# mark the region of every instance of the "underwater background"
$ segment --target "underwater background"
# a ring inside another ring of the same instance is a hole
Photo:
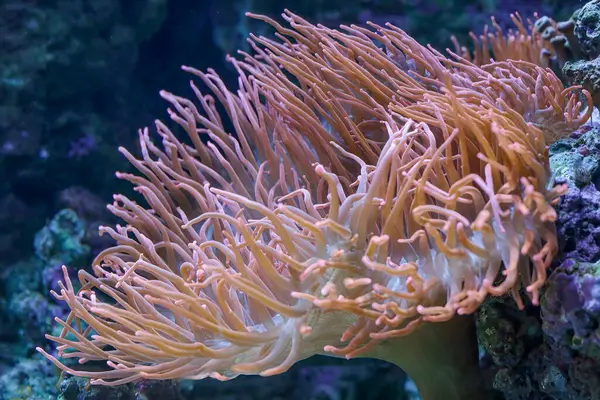
[[[421,43],[429,43],[440,51],[452,46],[451,35],[468,45],[470,32],[480,35],[492,15],[504,30],[512,27],[510,12],[530,17],[536,12],[564,22],[586,3],[573,0],[123,0],[0,0],[0,400],[35,399],[119,399],[246,400],[274,399],[323,400],[406,400],[419,398],[413,385],[397,366],[374,360],[340,360],[318,356],[298,363],[287,373],[269,378],[240,377],[226,383],[213,380],[145,382],[114,388],[89,386],[85,379],[59,375],[59,370],[35,351],[35,346],[50,346],[43,334],[57,331],[53,318],[68,313],[47,293],[56,289],[63,263],[73,270],[87,268],[92,258],[112,242],[96,233],[99,225],[111,225],[119,222],[105,209],[115,193],[131,194],[131,187],[116,178],[114,172],[133,169],[116,149],[120,146],[137,150],[137,130],[167,116],[165,102],[157,95],[160,89],[187,94],[188,78],[180,71],[180,64],[213,69],[234,83],[237,75],[224,58],[248,47],[246,40],[249,33],[266,34],[264,24],[244,16],[247,11],[277,17],[285,7],[312,22],[334,27],[343,23],[390,22],[403,29]],[[595,119],[550,148],[550,161],[557,178],[570,183],[569,192],[558,205],[561,252],[555,263],[561,272],[551,278],[544,294],[547,320],[543,321],[536,306],[520,312],[510,300],[489,299],[476,315],[482,367],[487,369],[498,399],[600,399],[600,264],[600,216],[600,138]],[[566,84],[582,84],[595,95],[600,84],[600,4],[594,0],[573,17],[580,28],[578,38],[585,54],[563,66],[562,78]]]

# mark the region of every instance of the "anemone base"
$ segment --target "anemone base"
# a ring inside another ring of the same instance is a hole
[[[388,361],[402,368],[413,380],[417,386],[422,400],[498,400],[498,393],[486,387],[482,369],[479,366],[478,348],[473,317],[469,316],[455,316],[451,321],[440,323],[427,323],[409,335],[404,337],[393,339],[381,344],[366,356]]]

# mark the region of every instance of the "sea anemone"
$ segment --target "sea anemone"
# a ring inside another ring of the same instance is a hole
[[[547,269],[557,249],[553,206],[566,187],[551,185],[546,143],[580,126],[592,112],[588,93],[585,113],[576,89],[565,90],[552,72],[527,62],[505,61],[479,67],[452,53],[448,57],[418,44],[398,27],[371,25],[371,29],[343,26],[340,31],[309,23],[289,12],[282,14],[289,26],[253,14],[276,28],[278,40],[252,36],[252,53],[229,59],[238,73],[238,88],[230,92],[215,72],[182,68],[200,79],[212,94],[207,96],[191,81],[194,101],[163,91],[173,125],[156,120],[156,132],[163,146],[156,145],[147,129],[140,131],[141,157],[120,149],[140,174],[116,174],[132,183],[148,204],[143,206],[119,194],[109,209],[127,225],[99,229],[117,242],[93,260],[93,274],[79,270],[80,288],[76,290],[65,268],[60,293],[52,293],[72,309],[59,336],[46,336],[57,344],[60,358],[77,358],[80,364],[103,360],[109,368],[69,367],[42,349],[37,349],[68,374],[92,378],[92,384],[117,385],[144,379],[205,378],[229,379],[241,374],[281,374],[299,360],[317,354],[381,358],[398,364],[416,381],[423,399],[483,398],[471,317],[486,296],[510,294],[522,306],[521,287],[537,305]],[[188,135],[180,140],[173,130],[177,124]]]
[[[462,46],[454,36],[451,38],[457,53],[461,54],[464,58],[478,65],[483,65],[494,61],[517,60],[526,61],[544,67],[549,67],[559,74],[565,63],[574,57],[580,56],[580,50],[574,34],[574,22],[570,20],[562,22],[557,22],[546,16],[539,17],[536,13],[525,21],[518,12],[510,15],[515,28],[505,33],[493,16],[491,20],[492,30],[486,24],[483,34],[477,36],[474,32],[470,33],[474,48],[472,53],[466,46]]]

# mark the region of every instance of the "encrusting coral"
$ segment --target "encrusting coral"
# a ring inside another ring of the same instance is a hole
[[[67,272],[58,297],[73,310],[63,322],[63,334],[47,338],[58,343],[59,356],[85,362],[106,361],[106,370],[71,368],[40,348],[44,355],[69,374],[92,378],[93,384],[116,385],[143,379],[206,378],[228,379],[241,374],[281,374],[300,359],[319,353],[382,358],[400,365],[416,381],[423,399],[482,398],[471,315],[488,295],[512,294],[520,305],[522,286],[535,304],[556,248],[554,204],[566,187],[551,185],[546,144],[580,126],[591,114],[590,99],[582,106],[577,88],[564,89],[553,72],[523,61],[505,61],[479,66],[451,53],[449,57],[420,45],[397,27],[371,25],[371,29],[343,26],[340,31],[309,23],[286,11],[287,27],[263,16],[251,15],[274,26],[278,40],[252,36],[252,54],[229,60],[238,72],[238,88],[230,92],[215,72],[183,68],[200,79],[213,95],[206,95],[192,82],[194,101],[163,91],[173,124],[155,122],[162,147],[154,143],[148,130],[140,131],[141,158],[119,149],[142,175],[117,173],[145,197],[149,209],[119,194],[109,209],[127,225],[100,228],[117,242],[93,261],[93,274],[80,270],[81,289],[75,290]],[[180,140],[170,127],[179,125],[188,135]]]

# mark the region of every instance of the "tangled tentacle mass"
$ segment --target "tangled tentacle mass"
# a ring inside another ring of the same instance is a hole
[[[183,67],[208,89],[207,95],[192,81],[193,100],[161,91],[169,106],[170,122],[156,121],[155,135],[145,129],[140,132],[141,155],[120,149],[139,174],[117,174],[134,185],[146,206],[117,194],[110,208],[126,225],[100,228],[117,243],[97,256],[92,273],[80,271],[77,289],[66,271],[57,298],[67,303],[72,313],[61,323],[63,334],[48,338],[58,343],[59,356],[81,362],[105,361],[109,369],[70,367],[40,348],[43,354],[68,373],[92,378],[95,384],[116,385],[141,379],[204,378],[228,379],[239,374],[271,375],[283,372],[300,359],[322,352],[348,357],[367,353],[382,341],[411,334],[422,325],[448,320],[457,314],[472,314],[488,295],[512,294],[520,305],[522,287],[536,304],[547,268],[557,250],[554,204],[566,187],[551,185],[546,144],[585,123],[592,110],[589,94],[574,88],[565,89],[551,71],[525,61],[505,60],[479,66],[451,52],[446,56],[420,45],[395,26],[342,26],[339,31],[312,24],[286,11],[286,26],[263,16],[250,15],[274,26],[278,38],[252,37],[252,52],[229,60],[238,72],[238,87],[230,91],[215,72]]]

